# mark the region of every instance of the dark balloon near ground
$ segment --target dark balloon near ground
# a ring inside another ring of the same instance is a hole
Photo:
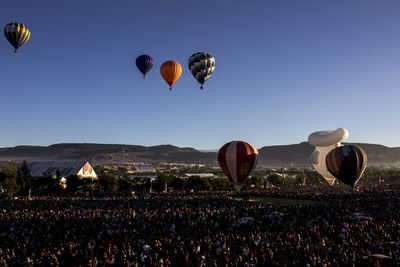
[[[140,55],[136,60],[136,65],[139,70],[144,76],[145,79],[147,73],[151,70],[154,64],[154,62],[153,58],[147,55]]]
[[[356,146],[349,145],[345,145],[334,149],[327,155],[326,159],[326,163],[328,171],[335,177],[343,183],[353,187],[357,184],[363,173],[367,165],[367,156],[365,152],[360,148]]]

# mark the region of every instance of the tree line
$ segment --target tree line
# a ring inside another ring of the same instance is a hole
[[[147,177],[138,177],[131,179],[126,176],[117,176],[110,173],[101,168],[95,168],[99,178],[95,180],[87,179],[82,179],[75,175],[67,176],[66,189],[62,189],[60,185],[60,174],[58,170],[55,175],[44,177],[31,177],[27,163],[25,162],[18,168],[2,168],[0,171],[0,184],[2,192],[10,196],[15,196],[20,195],[29,196],[32,192],[38,194],[54,193],[52,194],[96,192],[102,193],[123,192],[129,193],[133,191],[142,193],[161,192],[168,190],[182,191],[187,190],[232,190],[233,186],[229,179],[223,176],[222,172],[218,172],[212,177],[205,178],[197,176],[186,177],[184,178],[175,173],[158,173],[155,180]],[[245,187],[263,187],[268,185],[297,184],[311,184],[325,181],[316,171],[308,170],[290,170],[286,173],[282,174],[276,173],[269,170],[262,171],[258,170],[249,178],[245,181]],[[367,169],[362,179],[369,181],[400,179],[400,170],[391,169],[389,170]]]

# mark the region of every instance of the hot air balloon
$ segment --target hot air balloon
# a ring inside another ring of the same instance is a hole
[[[142,55],[136,58],[136,65],[140,72],[145,76],[143,76],[144,80],[146,78],[146,74],[150,71],[154,64],[153,58],[147,55]]]
[[[335,177],[342,182],[354,188],[354,187],[358,182],[362,175],[367,165],[367,156],[365,152],[360,147],[349,145],[345,145],[334,149],[326,156],[326,165],[329,172]]]
[[[188,66],[190,71],[194,77],[201,85],[200,89],[203,89],[203,85],[206,80],[210,77],[215,68],[215,58],[209,54],[204,52],[194,53],[189,59],[188,62]]]
[[[182,69],[180,64],[178,62],[174,61],[166,61],[161,65],[160,70],[161,75],[164,79],[170,86],[170,90],[172,90],[172,87],[177,80],[178,80],[182,73]]]
[[[326,155],[333,149],[341,146],[341,142],[348,137],[348,131],[343,128],[339,128],[335,130],[331,130],[321,131],[315,132],[309,135],[308,140],[309,144],[316,147],[311,156],[311,160],[314,167],[317,172],[331,185],[333,185],[335,181],[335,177],[329,172],[326,166]]]
[[[4,33],[7,39],[15,49],[15,52],[17,52],[18,48],[28,41],[30,37],[31,33],[30,32],[26,26],[17,22],[7,24],[4,28]]]
[[[226,175],[231,180],[238,191],[242,185],[249,175],[255,168],[257,164],[258,158],[258,150],[251,145],[243,141],[232,141],[222,146],[218,152],[218,161],[221,168]]]

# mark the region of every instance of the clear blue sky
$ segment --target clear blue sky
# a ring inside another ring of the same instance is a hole
[[[230,140],[245,140],[258,147],[266,145],[291,144],[305,141],[311,132],[344,127],[351,133],[348,141],[377,143],[389,146],[400,146],[400,1],[337,0],[333,1],[310,0],[238,1],[229,0],[107,1],[94,0],[44,1],[4,1],[0,10],[1,24],[18,21],[28,26],[32,33],[30,40],[15,55],[11,46],[3,36],[0,41],[1,91],[0,120],[0,147],[20,145],[47,145],[64,142],[89,142],[151,145],[168,144],[206,149],[218,148]],[[216,58],[216,69],[202,91],[188,70],[187,61],[190,55],[200,51],[208,52]],[[160,63],[171,59],[180,62],[184,71],[171,92],[159,73]],[[135,65],[135,58],[143,53],[154,57],[155,65],[144,81]]]

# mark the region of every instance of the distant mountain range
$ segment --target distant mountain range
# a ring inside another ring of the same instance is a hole
[[[29,162],[34,161],[76,161],[87,160],[94,164],[116,164],[124,162],[126,163],[136,161],[152,163],[168,162],[185,163],[205,163],[215,165],[217,164],[217,152],[214,150],[200,151],[193,148],[182,148],[170,145],[166,145],[152,146],[148,147],[137,145],[103,144],[77,143],[68,143],[64,144],[56,144],[48,146],[19,146],[7,148],[0,148],[0,161],[20,161],[25,160]],[[299,144],[272,146],[266,146],[259,149],[259,166],[280,167],[306,167],[311,166],[310,156],[314,148],[305,141]],[[392,148],[376,144],[354,143],[353,145],[359,146],[365,150],[368,156],[368,166],[400,166],[400,147]]]

